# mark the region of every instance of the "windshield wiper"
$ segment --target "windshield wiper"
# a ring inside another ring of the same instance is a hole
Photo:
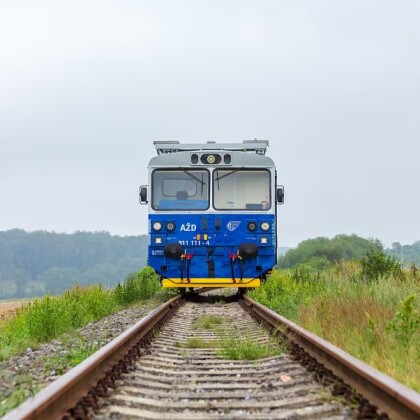
[[[205,183],[203,180],[201,180],[197,177],[188,171],[184,169],[182,169],[182,171],[191,177],[198,182],[201,183],[202,186],[206,184]]]
[[[231,175],[232,174],[241,170],[244,169],[243,167],[241,168],[233,169],[233,170],[221,176],[218,176],[215,180],[217,183],[218,190],[220,190],[220,187],[219,180]],[[219,169],[218,168],[215,172],[219,173]]]
[[[233,170],[223,175],[216,178],[215,180],[218,181],[221,179],[231,175],[232,174],[243,169],[244,168],[236,168],[238,169],[233,169]],[[219,172],[219,169],[216,169],[217,173]]]

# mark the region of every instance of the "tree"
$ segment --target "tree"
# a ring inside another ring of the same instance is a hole
[[[359,259],[365,255],[369,249],[378,250],[384,250],[380,241],[376,239],[365,239],[355,235],[338,235],[333,238],[320,237],[306,240],[300,243],[297,248],[289,250],[284,256],[280,258],[278,266],[282,268],[289,268],[300,264],[307,263],[311,261],[319,263],[320,261],[336,262],[343,260]]]
[[[30,290],[43,290],[42,286],[54,293],[60,293],[77,282],[85,281],[91,284],[101,282],[112,285],[125,278],[128,273],[139,270],[146,266],[148,235],[121,237],[112,235],[107,232],[77,232],[73,234],[68,234],[42,231],[28,232],[18,229],[0,232],[0,298],[15,297],[26,297]]]

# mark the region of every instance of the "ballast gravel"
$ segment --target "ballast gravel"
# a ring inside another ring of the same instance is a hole
[[[90,323],[78,330],[78,334],[65,335],[60,339],[55,339],[48,343],[42,345],[36,349],[29,348],[24,352],[0,363],[0,405],[9,407],[10,403],[4,404],[7,399],[15,392],[23,395],[27,398],[57,379],[62,374],[69,370],[72,366],[63,366],[63,360],[80,348],[89,348],[94,349],[102,347],[145,316],[153,309],[160,305],[160,303],[148,303],[141,306],[130,307],[108,316],[96,322]]]

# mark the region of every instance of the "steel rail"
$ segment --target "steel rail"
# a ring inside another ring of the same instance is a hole
[[[393,419],[420,419],[420,394],[366,364],[328,342],[244,295],[243,299],[249,310],[255,313],[269,324],[287,336],[287,338],[302,348],[319,362],[329,369],[336,375],[341,378],[381,410],[385,412]]]
[[[103,378],[126,354],[128,350],[137,344],[146,334],[150,332],[163,317],[167,314],[182,297],[178,295],[160,306],[116,338],[107,344],[81,363],[42,390],[32,398],[28,399],[17,408],[2,418],[6,420],[27,419],[56,419],[61,418]]]

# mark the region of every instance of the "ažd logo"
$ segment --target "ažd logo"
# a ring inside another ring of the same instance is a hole
[[[239,225],[240,225],[241,221],[231,221],[227,223],[226,226],[229,231],[233,231],[236,230]]]

